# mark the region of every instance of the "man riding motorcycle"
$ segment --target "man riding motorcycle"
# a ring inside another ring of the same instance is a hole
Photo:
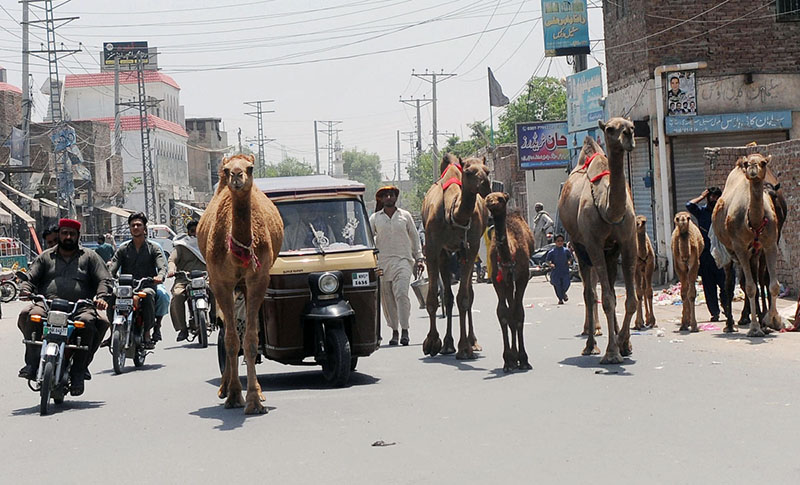
[[[140,212],[129,215],[128,222],[132,239],[120,245],[109,263],[109,269],[112,277],[116,277],[118,272],[122,274],[131,274],[135,280],[149,277],[153,278],[153,284],[140,289],[147,295],[139,303],[144,323],[144,339],[146,348],[154,348],[154,343],[161,339],[160,330],[156,327],[151,338],[150,331],[155,326],[155,309],[156,285],[164,281],[167,271],[166,261],[161,248],[155,243],[147,239],[147,224],[148,220],[145,214]]]
[[[175,274],[179,271],[190,273],[194,270],[206,271],[206,263],[198,247],[196,235],[197,221],[190,221],[187,225],[187,235],[173,241],[174,247],[168,262],[168,277],[176,277],[172,290],[172,298],[170,304],[170,316],[174,327],[177,333],[177,341],[179,342],[187,339],[188,335],[186,320],[186,309],[187,287],[189,281],[185,275],[181,273]]]
[[[93,299],[96,307],[84,307],[74,319],[85,323],[84,328],[75,328],[75,336],[81,338],[81,344],[89,347],[90,352],[78,351],[73,358],[70,393],[74,396],[82,395],[88,367],[109,325],[102,311],[106,309],[112,290],[111,277],[104,262],[94,251],[85,249],[79,245],[81,223],[71,219],[60,219],[58,226],[58,243],[56,247],[46,250],[32,262],[28,272],[28,279],[22,283],[21,295],[26,296],[39,292],[49,299],[60,298],[72,302],[82,299]],[[46,308],[39,302],[27,307],[19,314],[18,326],[27,340],[35,333],[38,340],[42,337],[42,323],[29,320],[31,315],[46,316]],[[27,345],[25,353],[25,364],[18,376],[26,379],[36,379],[41,350],[35,345]]]

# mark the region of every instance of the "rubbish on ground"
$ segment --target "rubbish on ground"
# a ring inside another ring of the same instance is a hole
[[[383,440],[380,440],[373,442],[371,446],[376,447],[381,447],[392,446],[398,444],[395,442],[384,442]]]
[[[604,374],[609,375],[618,374],[619,372],[620,371],[611,370],[607,370],[601,369],[595,371],[595,374]]]
[[[657,370],[661,370],[665,367],[663,366],[656,366],[655,369]]]
[[[670,340],[670,343],[682,343],[685,341],[682,339],[674,339]]]
[[[721,365],[722,363],[723,362],[716,361],[712,361],[711,364],[714,365]]]
[[[664,329],[660,328],[658,328],[656,332],[656,336],[659,337],[663,337],[665,336],[665,332]]]
[[[699,329],[703,331],[717,331],[721,329],[719,326],[713,323],[705,323],[707,324],[702,324],[698,326]]]

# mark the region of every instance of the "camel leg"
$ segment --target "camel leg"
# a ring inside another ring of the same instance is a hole
[[[526,370],[532,369],[525,347],[523,334],[524,328],[524,304],[523,306],[524,291],[527,285],[528,275],[524,274],[516,281],[514,299],[514,317],[513,321],[515,322],[518,341],[518,365],[519,369]]]
[[[741,264],[741,267],[744,273],[745,279],[745,290],[746,298],[750,301],[751,317],[750,328],[747,335],[749,337],[762,337],[765,335],[761,327],[756,310],[756,305],[755,301],[756,297],[756,286],[750,264]],[[745,262],[749,261],[749,255],[747,249],[744,250],[736,251],[737,258],[741,262]]]
[[[456,354],[456,359],[474,359],[475,357],[472,343],[467,332],[467,322],[468,316],[471,312],[470,304],[471,300],[470,295],[472,282],[471,277],[472,269],[471,265],[466,264],[461,269],[461,279],[459,283],[459,289],[456,298],[456,302],[458,306],[459,312],[460,336],[458,344],[458,351]],[[465,260],[475,259],[469,257]],[[516,338],[512,335],[512,340]]]
[[[681,296],[682,306],[680,331],[689,331],[689,319],[690,321],[689,312],[689,284],[687,284],[689,279],[688,270],[685,271],[679,278],[681,285]]]
[[[766,321],[766,325],[776,330],[781,330],[783,327],[780,315],[777,310],[776,304],[777,296],[780,290],[780,286],[777,277],[777,252],[771,249],[765,249],[765,253],[767,266],[767,274],[769,278],[769,304],[768,311],[765,303]]]
[[[742,326],[747,325],[751,323],[750,315],[752,310],[750,306],[750,302],[748,298],[745,298],[743,307],[741,315],[737,325]],[[744,293],[746,290],[744,272],[739,265],[737,273],[739,278],[740,287]]]
[[[615,249],[604,253],[606,264],[606,273],[610,287],[614,289],[616,283],[620,250],[616,247]],[[614,325],[618,336],[620,329],[619,322],[616,315],[616,312],[613,313],[614,319]],[[616,298],[615,300],[615,307],[616,305]]]
[[[451,274],[449,266],[449,255],[443,251],[443,256],[440,262],[440,276],[443,282],[443,296],[446,318],[446,332],[441,351],[442,355],[448,355],[456,352],[452,330],[453,304],[454,300],[453,296],[452,287]]]
[[[439,253],[433,252],[426,255],[427,269],[429,277],[429,282],[428,293],[426,297],[426,309],[429,315],[430,327],[429,332],[423,343],[423,353],[432,357],[438,354],[441,349],[442,345],[436,326],[437,312],[439,301],[439,286],[438,282],[439,266]]]
[[[695,265],[689,269],[689,278],[688,276],[689,284],[687,290],[687,296],[689,303],[688,308],[689,324],[691,328],[691,332],[698,332],[696,317],[696,309],[695,305],[696,297],[696,284],[699,268],[699,263],[695,263]],[[685,301],[683,305],[687,305]]]
[[[652,270],[650,270],[647,275],[645,285],[645,302],[647,306],[647,322],[646,327],[652,328],[656,326],[656,319],[654,314],[653,303]]]
[[[624,362],[623,357],[620,352],[617,331],[617,325],[615,312],[616,300],[614,288],[609,277],[615,273],[614,270],[606,267],[606,257],[604,257],[602,248],[587,248],[595,268],[598,274],[602,293],[602,306],[607,320],[609,340],[606,352],[600,362],[602,364],[620,364]],[[616,264],[616,260],[613,260],[613,264]]]
[[[470,311],[468,314],[468,339],[473,350],[477,352],[482,351],[482,347],[477,343],[477,338],[474,333],[473,316],[471,310],[473,306],[474,298],[474,289],[471,283],[469,289],[469,305]]]
[[[636,330],[641,330],[644,326],[644,320],[643,316],[644,308],[644,276],[643,271],[637,268],[635,273],[636,285],[636,294],[637,304],[634,328]]]
[[[641,310],[641,304],[637,305],[636,290],[634,287],[634,276],[633,271],[636,258],[636,253],[630,249],[622,248],[622,266],[623,278],[626,289],[625,310],[621,331],[618,336],[620,352],[623,357],[628,356],[632,354],[632,345],[630,339],[630,324],[637,309]]]
[[[233,293],[223,287],[211,287],[215,295],[217,305],[223,316],[225,332],[224,340],[226,355],[226,364],[218,394],[219,398],[226,398],[225,408],[244,407],[244,401],[242,397],[242,389],[238,373],[238,356],[240,348],[240,344],[236,321],[234,314],[234,304]]]
[[[245,414],[262,414],[267,412],[266,407],[261,403],[264,399],[255,369],[256,357],[258,353],[258,342],[259,312],[269,282],[268,278],[258,277],[249,277],[246,286],[247,291],[246,304],[247,319],[244,340],[244,345],[247,373],[247,390],[245,398]]]
[[[725,286],[724,290],[725,296],[722,303],[724,312],[726,317],[726,325],[723,331],[727,333],[735,332],[733,317],[732,304],[734,289],[735,288],[734,267],[733,263],[729,263],[724,269],[726,277],[725,280]]]
[[[583,291],[585,310],[585,322],[583,335],[587,336],[586,345],[581,355],[596,355],[600,353],[595,337],[595,333],[591,329],[597,325],[597,320],[596,304],[595,287],[592,275],[593,271],[589,261],[580,260],[579,263],[579,270],[581,274],[582,281],[584,282]],[[577,251],[579,259],[582,251]]]
[[[509,340],[508,329],[509,325],[508,318],[509,313],[507,304],[501,293],[495,285],[498,298],[498,302],[496,312],[498,320],[500,324],[503,338],[503,345],[504,349],[503,354],[504,365],[503,369],[506,373],[512,370]]]

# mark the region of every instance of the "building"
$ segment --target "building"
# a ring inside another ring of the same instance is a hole
[[[607,117],[626,115],[636,124],[636,149],[631,153],[629,177],[637,213],[646,215],[662,270],[671,271],[669,241],[674,213],[684,209],[685,202],[699,195],[706,188],[704,147],[742,146],[754,141],[761,145],[800,137],[800,76],[796,61],[800,56],[800,20],[797,15],[788,18],[780,13],[790,2],[759,2],[732,0],[719,9],[719,1],[699,0],[690,3],[680,0],[603,2],[608,94],[604,104]],[[675,22],[677,11],[684,17],[692,15],[692,21]]]
[[[172,213],[177,202],[194,202],[194,190],[187,183],[189,176],[187,146],[188,134],[184,128],[183,109],[179,102],[180,87],[171,77],[154,70],[145,70],[145,90],[149,101],[158,101],[155,107],[148,109],[147,123],[150,129],[151,154],[155,171],[153,175],[156,189],[156,223],[171,224],[173,217]],[[113,71],[90,74],[66,75],[64,82],[64,106],[65,118],[71,120],[91,120],[106,123],[113,128],[115,109]],[[145,211],[140,121],[138,114],[121,116],[122,146],[125,208],[136,211]],[[121,71],[119,77],[120,103],[136,102],[138,98],[137,72],[133,71]]]
[[[0,137],[1,145],[5,145],[6,139],[10,137],[13,127],[18,126],[21,122],[21,109],[22,93],[21,89],[8,83],[6,70],[0,65]]]
[[[219,178],[218,172],[220,164],[225,154],[229,149],[228,144],[227,133],[221,130],[221,118],[190,118],[184,121],[188,135],[188,162],[189,184],[194,190],[195,201],[201,205],[210,201],[213,194],[213,189]]]

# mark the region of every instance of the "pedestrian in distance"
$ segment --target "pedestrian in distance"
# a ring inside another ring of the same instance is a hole
[[[719,321],[720,315],[720,300],[724,305],[725,294],[724,290],[725,282],[725,273],[723,269],[718,268],[711,252],[711,244],[709,236],[712,214],[717,201],[723,193],[718,187],[710,187],[704,190],[702,194],[686,203],[686,209],[697,221],[705,245],[700,257],[699,274],[701,278],[707,307],[711,315],[711,322]],[[707,203],[702,206],[698,205],[705,199]]]
[[[381,282],[381,303],[384,316],[393,333],[389,345],[405,345],[409,345],[409,322],[411,305],[408,295],[413,270],[418,273],[422,271],[424,262],[420,244],[420,238],[410,213],[396,206],[400,190],[394,186],[383,186],[376,193],[376,211],[370,217],[370,225],[375,236],[378,253],[378,267],[382,271]]]
[[[560,305],[569,300],[567,293],[571,283],[570,268],[573,260],[573,256],[570,250],[564,246],[564,236],[560,234],[555,237],[555,247],[548,251],[545,259],[551,264],[550,281],[553,286],[558,299],[558,304]]]
[[[539,249],[548,244],[548,235],[553,233],[554,229],[554,222],[551,216],[544,210],[544,206],[541,202],[537,202],[534,207],[536,214],[533,220],[533,229],[535,249]]]
[[[113,256],[115,251],[114,247],[106,242],[106,237],[103,235],[97,235],[97,241],[98,245],[95,249],[95,251],[103,260],[107,264]]]

